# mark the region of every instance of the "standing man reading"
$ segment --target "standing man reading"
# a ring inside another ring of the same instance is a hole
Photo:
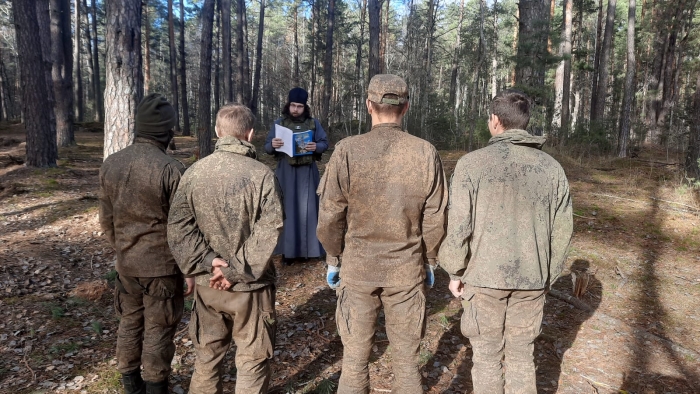
[[[537,393],[534,359],[534,342],[540,331],[546,292],[560,275],[573,231],[572,205],[566,175],[558,162],[541,150],[546,138],[531,135],[524,129],[528,126],[530,99],[519,91],[503,91],[493,98],[488,126],[492,136],[488,146],[463,156],[456,165],[451,184],[447,234],[439,253],[440,265],[452,276],[449,288],[454,296],[463,298],[464,310],[461,321],[461,331],[469,340],[473,350],[472,380],[475,394]]]
[[[271,256],[283,227],[283,213],[280,192],[273,172],[265,165],[256,160],[255,147],[249,142],[253,139],[255,117],[247,107],[239,104],[230,104],[221,108],[217,115],[215,131],[219,139],[214,153],[195,163],[184,175],[172,206],[168,227],[169,243],[180,268],[188,275],[196,275],[195,300],[190,327],[190,336],[196,352],[195,367],[189,390],[191,394],[223,393],[221,378],[223,359],[233,339],[237,347],[235,359],[237,371],[236,393],[267,393],[270,376],[270,361],[273,356],[276,326],[275,303],[275,285],[276,275]]]
[[[175,350],[173,339],[184,308],[182,275],[168,246],[166,230],[169,210],[185,166],[164,153],[173,136],[173,128],[177,121],[175,110],[161,94],[153,93],[144,98],[138,106],[135,120],[136,134],[134,144],[107,157],[100,170],[100,224],[117,254],[115,290],[115,307],[120,320],[117,338],[116,359],[126,394],[159,394],[168,392],[168,379]],[[194,279],[188,279],[187,296],[193,291]]]
[[[423,392],[419,367],[419,346],[425,330],[425,287],[432,287],[436,255],[444,233],[447,193],[442,165],[437,151],[430,143],[404,132],[401,127],[402,120],[408,109],[408,87],[403,79],[395,75],[375,75],[370,82],[366,104],[373,126],[369,133],[345,139],[339,143],[328,165],[319,189],[321,200],[317,234],[328,254],[328,283],[338,294],[336,321],[344,347],[342,370],[338,394],[367,394],[370,389],[368,363],[374,340],[377,317],[383,306],[386,321],[386,330],[392,349],[393,393],[410,394]]]
[[[282,117],[276,120],[267,136],[264,148],[267,153],[274,155],[278,162],[275,173],[283,191],[286,218],[283,233],[275,252],[284,256],[283,262],[287,265],[291,265],[295,259],[304,259],[322,257],[325,253],[316,235],[319,201],[316,192],[320,177],[316,162],[328,148],[327,134],[318,120],[312,117],[309,105],[307,104],[308,94],[303,88],[295,87],[289,91],[288,100],[282,111]],[[284,143],[282,139],[276,138],[275,129],[276,124],[286,127],[295,133],[313,131],[313,140],[305,146],[305,150],[314,154],[292,157],[277,151]]]

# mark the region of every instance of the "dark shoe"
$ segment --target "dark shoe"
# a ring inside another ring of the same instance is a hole
[[[285,266],[292,266],[294,264],[295,260],[293,259],[284,258],[282,261],[282,264]]]
[[[145,382],[146,384],[146,389],[145,393],[148,394],[168,394],[168,381],[166,378],[166,380],[159,382]]]
[[[144,394],[146,391],[146,386],[141,376],[140,368],[136,370],[126,374],[122,374],[122,381],[124,388],[124,394]]]

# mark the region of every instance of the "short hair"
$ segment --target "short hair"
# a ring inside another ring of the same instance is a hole
[[[523,92],[513,89],[509,89],[499,92],[493,99],[490,108],[491,114],[498,116],[504,130],[517,129],[525,129],[529,123],[530,117],[530,98]]]
[[[250,109],[244,105],[236,103],[226,104],[218,111],[216,121],[216,128],[217,132],[220,137],[227,136],[233,136],[237,138],[245,138],[245,134],[254,127],[255,121],[255,117]]]
[[[373,110],[379,113],[389,115],[399,116],[405,107],[407,105],[408,101],[398,105],[396,105],[385,103],[379,103],[370,100]],[[400,98],[396,95],[388,94],[383,97],[385,98],[397,100]]]

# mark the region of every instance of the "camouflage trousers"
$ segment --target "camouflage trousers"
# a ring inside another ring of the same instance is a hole
[[[116,277],[114,301],[115,309],[120,320],[117,336],[117,366],[120,373],[126,374],[138,369],[143,365],[142,377],[145,381],[160,382],[167,379],[171,371],[171,364],[175,350],[173,338],[182,316],[184,303],[183,293],[184,287],[182,275],[148,278],[121,276]]]
[[[392,367],[395,378],[393,385],[392,393],[399,394],[423,393],[419,364],[419,354],[420,342],[425,332],[425,295],[423,283],[401,287],[375,287],[345,284],[341,280],[341,285],[337,292],[338,296],[336,314],[337,327],[344,347],[341,375],[337,394],[366,394],[370,392],[369,370],[368,365],[374,339],[377,319],[380,309],[384,308],[387,335],[391,346]]]
[[[469,339],[473,352],[472,380],[475,394],[537,394],[534,358],[534,341],[540,332],[545,298],[545,290],[503,290],[475,287],[466,285],[463,297],[464,311],[461,320],[461,332]]]
[[[270,379],[270,361],[273,357],[276,330],[275,287],[269,286],[246,292],[225,292],[198,285],[195,288],[195,302],[190,323],[190,336],[196,352],[195,366],[189,389],[189,394],[210,394],[223,392],[221,377],[223,373],[223,359],[233,340],[236,346],[235,363],[237,371],[236,393],[267,393]]]

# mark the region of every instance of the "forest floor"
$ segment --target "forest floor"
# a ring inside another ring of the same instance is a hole
[[[575,233],[565,272],[554,287],[560,296],[572,293],[571,271],[589,273],[590,281],[582,300],[583,310],[548,294],[542,330],[535,347],[539,393],[700,393],[700,198],[697,191],[684,186],[677,165],[666,165],[666,157],[658,150],[646,147],[638,159],[586,159],[552,152],[566,169],[571,185],[575,211]],[[102,156],[102,132],[97,128],[81,128],[76,132],[77,146],[59,150],[58,168],[32,169],[17,164],[25,153],[21,126],[0,126],[0,352],[0,393],[120,393],[119,375],[115,366],[115,346],[118,321],[112,306],[115,256],[98,225],[98,172]],[[286,267],[276,261],[279,277],[277,294],[278,330],[272,381],[276,393],[324,393],[338,381],[343,349],[334,325],[335,294],[325,286],[323,262],[311,261]],[[428,330],[420,350],[426,393],[470,393],[471,347],[459,332],[460,303],[449,294],[447,273],[439,270],[436,287],[428,292]],[[188,308],[176,336],[177,347],[170,387],[179,394],[188,390],[195,354],[187,332]],[[392,352],[380,317],[370,368],[373,392],[390,392]],[[171,153],[187,164],[193,163],[194,138],[176,137],[177,151]],[[234,392],[235,370],[232,350],[225,359],[224,392]],[[448,176],[464,151],[441,152]],[[267,164],[274,165],[268,156],[262,155]]]

